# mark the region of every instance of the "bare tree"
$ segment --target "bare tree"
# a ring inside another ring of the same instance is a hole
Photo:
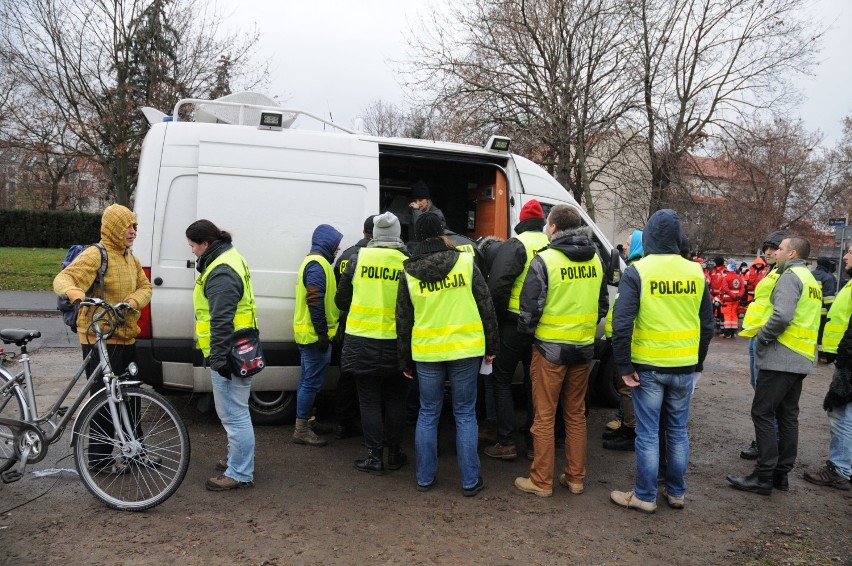
[[[736,128],[743,114],[782,113],[798,100],[787,80],[793,75],[810,72],[823,32],[816,29],[808,0],[632,0],[628,3],[637,27],[635,35],[640,42],[632,51],[639,56],[637,64],[643,86],[643,112],[640,121],[646,133],[652,183],[649,201],[649,213],[665,206],[670,198],[670,187],[686,155],[698,148],[711,136]]]
[[[472,134],[497,131],[510,133],[537,160],[547,166],[563,186],[594,215],[594,204],[589,187],[623,147],[612,143],[621,118],[634,106],[639,87],[627,62],[629,13],[618,0],[475,0],[467,3],[448,3],[447,10],[436,10],[410,37],[412,79],[408,86],[427,91],[430,104],[450,116],[460,142]],[[607,151],[595,151],[605,139],[609,143]]]
[[[130,205],[135,187],[139,152],[144,130],[138,107],[146,104],[168,110],[179,96],[205,97],[215,86],[217,57],[224,52],[229,55],[231,78],[251,78],[256,68],[251,60],[258,37],[256,33],[224,33],[218,11],[200,0],[1,0],[0,5],[0,49],[6,55],[10,71],[21,84],[20,95],[22,101],[38,99],[51,107],[52,119],[69,125],[71,146],[61,139],[53,141],[70,154],[76,153],[100,164],[109,175],[113,201]],[[23,123],[24,127],[40,117],[29,116]]]
[[[381,100],[377,99],[362,110],[359,116],[363,121],[365,131],[371,135],[387,137],[408,137],[409,124],[408,117],[404,111],[395,105]]]

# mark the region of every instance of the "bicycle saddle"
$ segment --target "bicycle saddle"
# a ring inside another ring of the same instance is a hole
[[[4,329],[0,331],[0,339],[6,344],[13,343],[18,346],[22,346],[35,339],[41,337],[41,332],[36,330],[16,329]]]

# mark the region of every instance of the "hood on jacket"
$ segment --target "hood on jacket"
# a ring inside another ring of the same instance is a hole
[[[596,254],[596,247],[591,243],[592,230],[588,225],[574,229],[555,232],[552,236],[550,245],[548,247],[559,251],[566,255],[570,260],[579,262],[588,261]]]
[[[108,248],[123,253],[128,249],[124,241],[124,234],[130,226],[138,224],[135,214],[129,209],[121,205],[114,204],[107,207],[102,215],[101,228],[101,242]]]
[[[415,256],[408,259],[403,262],[404,270],[406,273],[422,281],[429,282],[436,282],[445,279],[454,266],[461,252],[448,248],[444,245],[442,251],[430,251],[423,254],[423,243],[415,250]],[[438,239],[428,239],[423,241],[429,244]],[[442,240],[437,241],[443,244]]]
[[[542,232],[547,220],[543,218],[528,218],[516,224],[514,228],[515,233],[519,234],[530,231]]]
[[[680,255],[681,227],[679,218],[673,209],[663,209],[654,213],[647,223],[642,233],[643,250],[645,256],[653,254],[671,254]]]
[[[310,253],[321,254],[330,262],[332,261],[343,236],[340,232],[330,225],[324,224],[320,224],[314,231],[312,236]]]
[[[637,229],[632,232],[629,244],[629,253],[626,259],[629,262],[637,260],[642,258],[644,254],[644,250],[642,242],[642,237],[643,231]]]

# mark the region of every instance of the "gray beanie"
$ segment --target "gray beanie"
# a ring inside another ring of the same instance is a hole
[[[373,217],[373,229],[372,233],[374,239],[399,239],[401,232],[400,224],[398,219],[392,212],[387,212]]]

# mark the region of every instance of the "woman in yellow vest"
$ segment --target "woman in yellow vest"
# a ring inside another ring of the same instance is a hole
[[[399,369],[396,341],[396,299],[404,261],[409,256],[400,237],[400,225],[396,216],[389,212],[371,218],[373,239],[349,258],[338,285],[335,301],[341,312],[349,311],[340,364],[341,372],[353,376],[356,384],[367,456],[354,462],[355,469],[377,475],[384,474],[383,449],[388,445],[388,469],[395,470],[407,463],[407,457],[400,449],[405,418],[405,402],[409,381]]]
[[[464,496],[474,496],[484,487],[477,450],[478,432],[475,411],[478,372],[483,355],[491,362],[499,346],[499,328],[485,279],[475,265],[471,254],[459,253],[443,235],[443,225],[436,214],[427,213],[419,218],[415,226],[415,237],[418,242],[411,259],[405,261],[397,296],[396,326],[401,367],[407,377],[413,377],[416,370],[420,393],[420,406],[415,437],[416,475],[419,491],[426,491],[434,485],[437,471],[437,427],[442,407],[445,381],[450,380],[456,429],[456,448]]]
[[[208,220],[203,219],[190,224],[185,234],[192,252],[197,257],[196,268],[199,273],[193,295],[196,323],[195,332],[197,343],[210,367],[215,407],[228,438],[228,457],[215,463],[222,475],[207,480],[206,488],[214,492],[253,486],[255,439],[248,406],[252,378],[232,375],[227,358],[235,331],[245,328],[257,328],[256,307],[247,263],[232,245],[232,236]]]

